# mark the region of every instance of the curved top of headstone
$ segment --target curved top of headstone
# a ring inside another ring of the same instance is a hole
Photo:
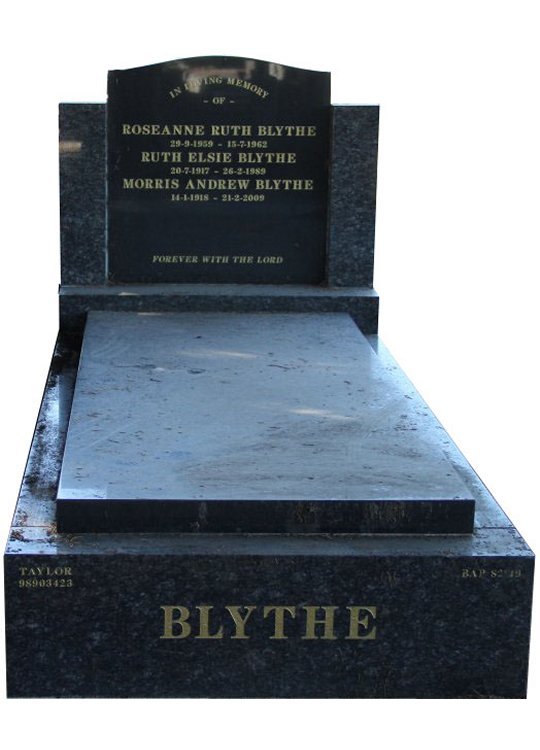
[[[115,70],[108,72],[113,73],[119,72],[126,73],[133,71],[160,69],[167,68],[172,69],[185,69],[184,66],[188,67],[205,65],[210,66],[217,66],[222,69],[239,64],[250,63],[255,65],[274,66],[283,70],[296,71],[303,73],[308,73],[330,75],[329,71],[317,71],[279,63],[257,59],[252,57],[246,57],[226,55],[210,55],[208,56],[198,56],[182,58],[129,68]]]
[[[266,79],[270,90],[285,85],[295,85],[304,87],[309,81],[316,82],[321,88],[321,94],[329,96],[330,80],[330,73],[325,71],[316,71],[264,60],[232,56],[203,56],[177,59],[143,66],[109,71],[109,86],[122,79],[139,78],[142,83],[146,79],[155,79],[156,74],[165,81],[170,79],[175,84],[207,79],[203,85],[210,87],[219,86],[220,82],[211,79],[222,78],[222,85],[229,86],[229,79],[248,81],[252,79]],[[183,88],[184,92],[194,92],[196,88]],[[323,90],[326,84],[327,91]]]
[[[330,105],[330,74],[242,57],[212,56],[176,60],[108,73],[108,255],[109,281],[116,282],[320,283],[324,279],[326,239]]]

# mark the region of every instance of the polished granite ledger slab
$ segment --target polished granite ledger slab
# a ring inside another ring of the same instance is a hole
[[[7,687],[9,697],[255,697],[518,698],[526,696],[534,554],[376,337],[367,337],[387,378],[409,403],[415,426],[438,445],[477,503],[472,535],[299,534],[268,535],[148,533],[114,534],[58,534],[56,527],[56,493],[77,368],[79,343],[61,332],[54,355],[4,559],[6,603]],[[181,606],[190,614],[183,633],[176,623]],[[247,619],[243,639],[229,612]],[[283,637],[275,638],[280,604],[284,615]],[[348,614],[361,613],[351,640]],[[308,625],[314,614],[319,621],[313,634]]]
[[[370,345],[348,315],[332,314],[89,313],[59,483],[57,521],[60,532],[139,531],[255,532],[259,533],[310,532],[468,533],[473,529],[474,499],[435,441],[416,428],[408,399],[392,384]]]

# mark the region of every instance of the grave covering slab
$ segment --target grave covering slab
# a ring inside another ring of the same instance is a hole
[[[472,531],[474,500],[438,445],[416,428],[414,414],[406,396],[392,383],[369,343],[347,314],[110,313],[89,313],[58,491],[58,523],[60,531],[177,531],[465,533]]]

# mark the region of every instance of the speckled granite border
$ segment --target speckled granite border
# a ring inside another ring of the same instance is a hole
[[[373,280],[378,140],[379,108],[375,106],[333,106],[328,229],[327,258],[327,281],[330,286],[372,286]]]
[[[59,110],[60,143],[60,218],[61,240],[61,284],[103,284],[106,276],[106,145],[105,104],[61,104]]]

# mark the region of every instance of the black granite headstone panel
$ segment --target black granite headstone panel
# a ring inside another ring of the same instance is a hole
[[[62,284],[103,284],[106,274],[106,202],[105,147],[106,135],[104,106],[100,104],[61,104],[59,110],[60,189],[61,269]]]
[[[330,286],[372,286],[375,229],[379,108],[375,106],[333,106],[332,147],[330,165],[329,225],[327,259],[327,281]]]
[[[313,283],[324,281],[330,114],[330,74],[293,68],[275,63],[235,57],[200,57],[108,73],[108,269],[111,282]]]

